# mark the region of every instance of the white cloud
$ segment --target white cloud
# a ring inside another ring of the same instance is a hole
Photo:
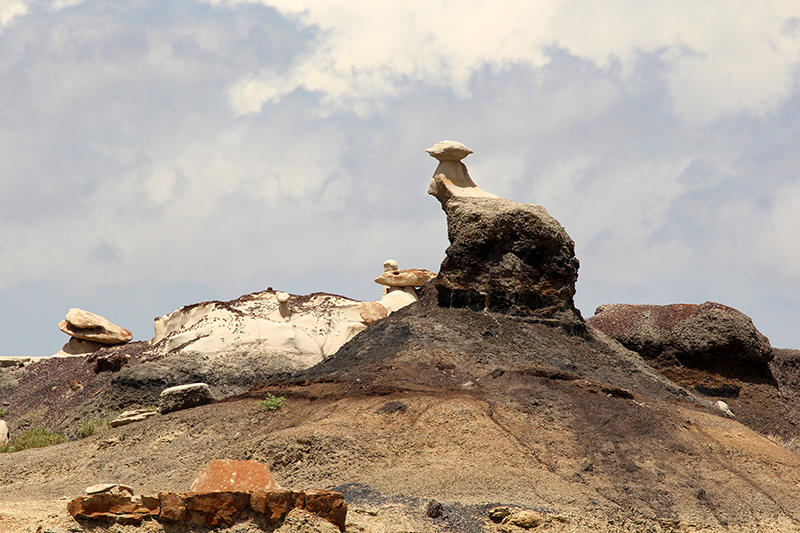
[[[253,112],[297,89],[321,93],[323,106],[366,113],[382,109],[383,101],[406,93],[414,82],[449,88],[460,97],[468,97],[470,76],[482,66],[520,64],[541,67],[550,61],[548,49],[555,46],[604,68],[617,61],[628,74],[632,72],[641,53],[660,52],[669,69],[666,74],[676,109],[685,120],[712,120],[724,113],[747,111],[758,114],[770,111],[788,95],[791,77],[798,64],[800,33],[785,30],[800,13],[800,5],[792,2],[757,2],[747,1],[716,3],[643,1],[589,2],[585,1],[497,2],[477,1],[454,4],[430,2],[381,3],[260,0],[319,32],[314,50],[283,75],[268,69],[241,78],[231,91],[231,104],[238,113]]]

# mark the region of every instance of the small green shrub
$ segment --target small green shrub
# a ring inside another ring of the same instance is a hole
[[[45,447],[66,442],[65,437],[61,434],[52,432],[44,428],[38,427],[33,428],[13,437],[10,442],[0,446],[0,453],[15,452],[33,448]]]
[[[266,398],[263,400],[255,402],[261,408],[262,412],[270,411],[279,410],[286,406],[285,397],[277,397],[269,393],[268,393]]]
[[[0,409],[0,419],[1,419],[6,416],[7,412],[5,409],[1,408]]]
[[[79,437],[82,439],[93,435],[99,431],[110,428],[109,420],[106,418],[95,420],[82,422],[78,432]]]

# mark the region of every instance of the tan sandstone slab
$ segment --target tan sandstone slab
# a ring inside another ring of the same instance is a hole
[[[405,269],[401,270],[386,271],[374,280],[376,283],[387,286],[402,287],[421,287],[425,282],[429,281],[438,275],[434,272],[424,269]]]
[[[65,333],[75,338],[111,345],[127,343],[131,341],[133,337],[131,332],[114,324],[103,317],[87,311],[76,308],[72,308],[67,314],[65,319],[59,323],[59,329]]]

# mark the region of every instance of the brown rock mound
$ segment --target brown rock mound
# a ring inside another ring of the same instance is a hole
[[[676,362],[691,367],[707,367],[722,364],[728,366],[738,365],[764,367],[774,356],[768,339],[756,329],[751,319],[735,309],[713,302],[706,302],[702,304],[642,305],[614,304],[600,306],[593,317],[587,319],[587,323],[601,330],[627,347],[654,361],[657,366]]]

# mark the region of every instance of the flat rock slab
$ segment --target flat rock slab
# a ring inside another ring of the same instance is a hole
[[[420,287],[425,283],[436,277],[437,273],[424,269],[404,269],[398,270],[386,271],[374,280],[376,283],[387,286],[402,287]]]
[[[193,483],[190,490],[196,492],[238,491],[242,492],[260,490],[275,490],[281,488],[270,472],[269,467],[265,464],[254,461],[241,461],[226,459],[211,461],[208,465],[198,476]]]

